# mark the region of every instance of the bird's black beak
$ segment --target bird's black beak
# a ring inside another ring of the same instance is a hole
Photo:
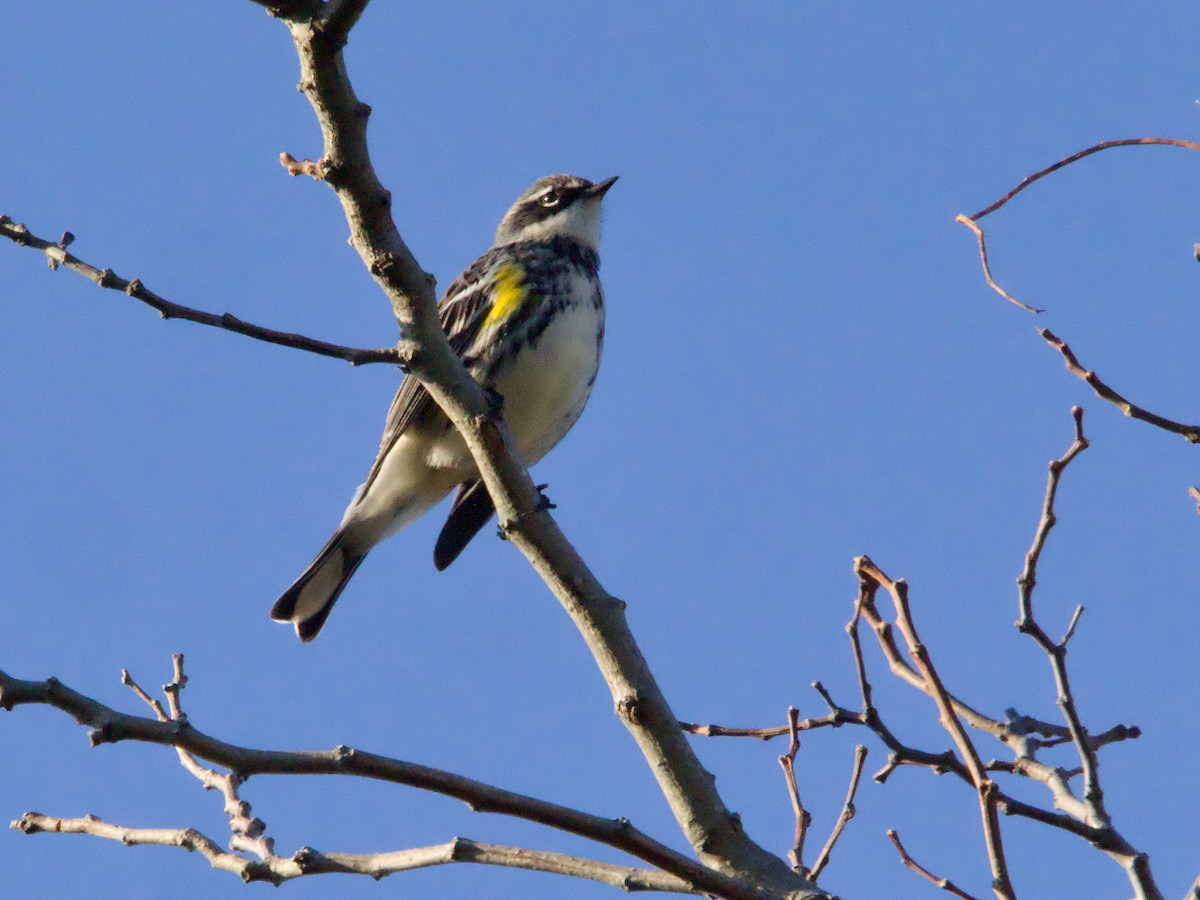
[[[599,198],[603,197],[608,190],[615,184],[619,176],[614,176],[606,180],[595,184],[587,189],[587,193],[590,197]]]

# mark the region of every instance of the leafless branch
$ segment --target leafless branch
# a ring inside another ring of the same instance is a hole
[[[176,751],[183,767],[200,781],[205,790],[214,790],[220,793],[224,801],[223,810],[229,819],[232,834],[230,847],[235,851],[254,853],[260,860],[274,857],[273,840],[265,836],[266,825],[262,820],[252,816],[250,804],[240,798],[239,790],[243,780],[232,772],[223,773],[202,765],[191,753],[177,746]],[[183,668],[183,654],[174,654],[173,659],[173,678],[162,688],[168,699],[170,714],[166,713],[159,702],[148,695],[133,679],[126,670],[122,670],[122,683],[130,687],[138,697],[148,704],[160,722],[183,722],[186,718],[181,707],[180,692],[187,681]]]
[[[1015,298],[1004,289],[995,281],[991,271],[985,235],[982,229],[973,218],[960,214],[956,218],[957,222],[966,226],[975,234],[977,240],[981,262],[986,282],[991,288],[1008,301],[1029,312],[1039,314],[1046,310],[1031,306]]]
[[[324,853],[305,847],[290,858],[271,856],[264,859],[250,859],[227,851],[195,829],[132,828],[111,824],[91,815],[73,819],[59,818],[29,811],[10,826],[29,835],[40,833],[86,834],[120,842],[128,846],[146,845],[173,846],[201,854],[215,869],[232,872],[247,882],[264,881],[277,885],[299,877],[332,873],[365,875],[376,879],[405,871],[451,863],[477,863],[561,874],[609,884],[627,891],[653,891],[690,894],[700,893],[678,878],[654,870],[625,867],[559,853],[477,842],[459,837],[445,844],[374,854]]]
[[[812,820],[811,815],[803,806],[795,778],[794,766],[795,758],[800,748],[798,725],[799,717],[795,707],[789,707],[788,712],[790,735],[789,747],[786,753],[778,757],[778,761],[785,775],[786,784],[795,819],[795,827],[792,847],[788,854],[788,858],[794,870],[806,877],[810,877],[803,861],[803,850],[806,834]]]
[[[23,705],[46,705],[65,711],[80,724],[90,726],[89,739],[93,746],[129,740],[169,746],[228,769],[239,784],[254,775],[320,774],[359,777],[405,785],[459,799],[475,811],[509,815],[538,823],[619,849],[712,895],[737,900],[766,900],[774,895],[707,867],[650,838],[624,819],[608,819],[505,790],[452,773],[344,747],[325,752],[260,750],[232,745],[199,731],[185,718],[164,721],[125,714],[72,690],[54,678],[39,682],[19,680],[0,672],[0,708],[10,710]]]
[[[716,724],[699,724],[680,721],[678,726],[685,732],[701,736],[714,737],[750,737],[765,741],[778,737],[790,735],[791,730],[790,724],[759,728],[751,728],[729,727]],[[856,721],[854,716],[846,711],[834,711],[824,716],[808,718],[796,721],[796,730],[801,732],[826,727],[836,727]]]
[[[889,579],[868,557],[860,557],[856,562],[856,570],[860,578],[871,578],[891,595],[895,607],[898,625],[906,641],[909,653],[920,672],[924,685],[923,690],[933,698],[939,710],[939,720],[956,744],[978,795],[985,840],[993,877],[992,888],[997,897],[1007,900],[1015,898],[1007,868],[999,822],[999,803],[998,788],[988,775],[975,747],[955,712],[953,703],[937,673],[928,650],[918,636],[909,603],[906,581]]]
[[[1118,407],[1125,416],[1143,421],[1162,429],[1182,436],[1190,443],[1200,443],[1200,426],[1182,424],[1150,412],[1126,399],[1102,381],[1094,371],[1084,368],[1068,345],[1047,329],[1039,329],[1039,333],[1048,343],[1062,354],[1067,369],[1088,384],[1100,398]]]
[[[479,384],[472,380],[446,340],[437,315],[431,278],[422,270],[401,237],[391,216],[391,196],[379,181],[369,158],[366,131],[370,108],[358,100],[349,81],[339,40],[329,40],[323,30],[333,24],[321,16],[352,7],[335,3],[313,18],[293,17],[288,22],[300,62],[300,87],[312,106],[323,134],[324,152],[319,164],[325,180],[341,201],[350,229],[350,241],[390,301],[403,334],[401,357],[464,437],[496,508],[502,532],[526,556],[577,625],[608,684],[618,714],[639,745],[689,843],[707,865],[783,894],[814,891],[783,862],[750,839],[717,792],[714,780],[697,759],[630,632],[621,602],[609,594],[556,525],[523,465],[516,458],[510,433]],[[341,25],[353,24],[351,15]]]
[[[908,853],[902,844],[895,829],[889,829],[886,833],[900,856],[903,864],[919,874],[941,889],[963,900],[976,900],[973,896],[963,891],[947,879],[938,877],[915,861]]]
[[[997,210],[1026,188],[1038,180],[1070,164],[1103,150],[1119,147],[1153,145],[1172,146],[1190,150],[1200,150],[1200,143],[1177,139],[1146,137],[1147,138],[1119,139],[1102,142],[1064,158],[1024,178],[1019,184],[996,201],[978,212],[968,217],[971,221],[976,221]]]
[[[1001,198],[973,215],[958,215],[955,220],[972,230],[976,237],[986,283],[1004,298],[1030,312],[1037,313],[1043,312],[1014,298],[994,280],[990,267],[985,235],[977,221],[999,209],[1020,192],[1038,180],[1068,165],[1100,151],[1117,147],[1155,145],[1177,147],[1190,150],[1200,150],[1200,143],[1170,138],[1136,138],[1105,141],[1071,155],[1027,177]],[[1068,370],[1088,383],[1099,397],[1117,406],[1126,416],[1144,421],[1170,432],[1179,434],[1192,443],[1200,443],[1200,426],[1185,425],[1160,416],[1134,404],[1103,383],[1093,371],[1087,370],[1080,364],[1067,344],[1046,329],[1038,329],[1041,336],[1064,356]]]
[[[1105,840],[1097,844],[1124,867],[1139,898],[1157,898],[1161,896],[1153,880],[1146,856],[1133,849],[1115,829],[1104,803],[1104,796],[1099,777],[1099,759],[1094,744],[1081,721],[1071,687],[1066,662],[1069,642],[1074,633],[1083,610],[1082,606],[1077,607],[1061,640],[1056,643],[1034,617],[1033,594],[1037,581],[1037,567],[1051,531],[1057,522],[1054,505],[1062,476],[1067,466],[1090,445],[1083,431],[1083,410],[1076,406],[1071,409],[1074,425],[1074,440],[1062,457],[1051,461],[1040,519],[1018,580],[1019,617],[1016,627],[1035,641],[1049,659],[1057,692],[1057,702],[1062,711],[1073,744],[1079,756],[1084,781],[1083,809],[1079,810],[1066,782],[1066,774],[1042,777],[1055,794],[1056,804],[1069,809],[1086,823],[1104,832]]]
[[[356,366],[371,363],[400,363],[401,359],[395,348],[365,349],[342,346],[291,333],[277,331],[245,322],[229,313],[217,314],[202,311],[177,304],[149,290],[137,279],[127,280],[114,274],[110,268],[99,269],[67,251],[69,232],[57,243],[33,235],[24,225],[14,223],[8,216],[0,216],[0,236],[22,246],[30,247],[45,254],[53,269],[62,266],[84,276],[101,287],[120,291],[158,311],[163,319],[180,319],[237,333],[262,341],[347,361]]]
[[[868,753],[867,748],[862,744],[856,745],[853,769],[846,797],[840,814],[830,835],[812,868],[809,877],[815,882],[828,864],[832,851],[844,828],[856,814],[855,797]]]

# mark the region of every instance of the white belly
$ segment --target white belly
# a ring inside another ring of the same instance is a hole
[[[562,439],[579,418],[589,397],[599,364],[601,348],[597,337],[602,324],[604,312],[585,302],[559,314],[540,335],[535,346],[524,346],[515,362],[503,367],[497,374],[493,388],[504,398],[503,413],[516,442],[519,455],[527,466],[537,462]],[[438,442],[429,455],[429,464],[439,468],[459,469],[470,464],[469,453],[457,432],[450,432]]]

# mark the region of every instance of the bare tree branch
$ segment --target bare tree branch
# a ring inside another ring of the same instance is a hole
[[[1076,406],[1071,409],[1074,425],[1074,440],[1063,456],[1050,462],[1042,513],[1018,580],[1019,610],[1018,630],[1030,636],[1048,656],[1057,692],[1057,702],[1062,711],[1072,740],[1080,759],[1084,783],[1082,820],[1105,833],[1105,841],[1097,844],[1125,869],[1138,897],[1158,900],[1161,896],[1150,871],[1147,856],[1136,851],[1116,830],[1104,803],[1104,796],[1099,777],[1099,758],[1078,713],[1067,671],[1066,661],[1068,646],[1083,610],[1082,606],[1077,607],[1061,640],[1056,643],[1036,620],[1033,609],[1033,594],[1037,581],[1037,567],[1051,531],[1057,522],[1054,506],[1061,477],[1067,466],[1090,445],[1083,431],[1083,410]],[[1042,779],[1054,789],[1057,803],[1065,794],[1073,797],[1065,786],[1065,776],[1054,779]]]
[[[910,856],[902,844],[897,833],[893,828],[885,832],[900,856],[903,864],[919,874],[941,889],[948,892],[962,900],[976,900],[973,896],[963,891],[947,879],[936,876],[918,863]]]
[[[266,825],[262,820],[252,816],[251,805],[240,797],[239,790],[243,780],[232,772],[222,773],[202,765],[190,752],[176,746],[181,765],[201,782],[205,790],[216,790],[224,799],[223,810],[229,819],[232,834],[230,845],[234,851],[254,853],[260,860],[274,857],[274,841],[265,836]],[[183,654],[174,654],[173,659],[173,679],[162,688],[168,699],[170,715],[165,712],[159,702],[148,695],[133,679],[126,670],[122,670],[122,683],[130,687],[138,697],[148,704],[161,722],[185,720],[179,694],[187,680],[183,670]]]
[[[1150,412],[1132,403],[1103,382],[1094,371],[1084,368],[1068,345],[1047,329],[1039,329],[1039,333],[1048,343],[1062,354],[1067,369],[1088,384],[1100,398],[1118,407],[1125,416],[1143,421],[1162,429],[1183,436],[1189,443],[1200,443],[1200,426],[1182,424]]]
[[[783,895],[814,894],[814,888],[746,835],[737,816],[729,811],[681,730],[628,628],[623,603],[608,594],[558,528],[525,469],[514,455],[512,438],[492,400],[469,375],[448,344],[436,310],[433,278],[423,271],[401,237],[391,216],[391,196],[378,180],[370,160],[365,132],[371,108],[359,101],[350,85],[341,50],[364,4],[359,0],[329,3],[256,0],[289,26],[300,62],[300,88],[311,103],[324,137],[324,156],[314,165],[341,201],[350,230],[350,241],[391,303],[403,336],[394,357],[421,381],[464,438],[495,504],[503,533],[523,552],[574,620],[608,683],[618,715],[637,741],[689,843],[707,864]],[[234,330],[313,350],[312,342],[231,321]],[[134,281],[124,287],[158,308],[179,311]],[[343,348],[322,344],[325,353],[344,357]],[[97,271],[94,280],[107,284],[114,276]],[[66,252],[63,248],[42,250],[53,259]]]
[[[993,878],[993,892],[1003,900],[1014,900],[1015,895],[1008,872],[999,823],[999,799],[997,786],[988,775],[975,747],[955,712],[953,703],[937,673],[927,648],[919,639],[909,604],[906,581],[889,579],[868,557],[860,557],[856,562],[856,571],[861,579],[869,579],[879,584],[892,596],[899,626],[908,646],[909,653],[921,673],[925,692],[933,698],[939,709],[939,719],[956,744],[978,794],[982,822]]]
[[[510,433],[480,386],[470,378],[448,344],[437,315],[431,278],[419,267],[392,221],[390,195],[376,178],[367,147],[366,130],[369,108],[357,99],[347,75],[339,41],[328,40],[322,32],[331,22],[318,17],[288,21],[301,65],[300,88],[311,103],[324,137],[324,153],[320,163],[324,178],[340,199],[350,228],[350,240],[392,304],[403,335],[401,357],[462,434],[496,507],[502,531],[532,564],[573,619],[589,647],[609,687],[617,712],[639,745],[689,843],[707,864],[782,894],[813,892],[813,887],[745,834],[737,817],[728,810],[715,787],[715,779],[699,763],[629,630],[622,602],[609,595],[554,522],[523,465],[517,462]],[[335,13],[340,4],[323,8],[326,15]]]
[[[794,767],[795,759],[800,747],[798,724],[798,712],[795,707],[789,707],[788,714],[790,733],[789,747],[786,753],[778,757],[778,761],[784,773],[789,797],[793,809],[795,824],[792,846],[788,853],[788,858],[794,870],[808,878],[811,877],[803,862],[803,848],[807,832],[812,820],[811,815],[803,806],[796,781]]]
[[[966,226],[975,234],[977,240],[981,262],[986,282],[991,288],[1008,301],[1029,312],[1039,314],[1046,310],[1031,306],[1015,298],[1004,289],[995,281],[991,271],[985,235],[982,229],[973,218],[960,214],[956,218],[957,222]]]
[[[34,235],[24,225],[15,223],[9,217],[0,215],[0,236],[22,246],[26,246],[44,253],[53,269],[62,266],[84,276],[101,287],[119,291],[157,310],[163,319],[180,319],[237,333],[262,341],[347,361],[356,366],[371,363],[401,363],[400,355],[395,348],[365,349],[342,346],[291,333],[277,331],[245,322],[229,313],[215,314],[177,304],[149,290],[137,279],[127,280],[113,273],[111,269],[99,269],[68,252],[66,248],[75,238],[70,232],[64,232],[63,238],[56,243]]]
[[[1200,149],[1200,143],[1177,139],[1146,137],[1145,138],[1119,139],[1102,142],[1064,158],[1024,178],[1019,184],[996,201],[967,218],[974,222],[999,209],[1020,192],[1038,180],[1068,165],[1100,151],[1117,147],[1153,145],[1172,146],[1195,151]]]
[[[227,768],[240,784],[253,775],[321,774],[361,777],[414,787],[462,800],[474,811],[508,815],[532,821],[622,850],[712,895],[737,900],[767,900],[775,895],[708,868],[649,837],[625,819],[608,819],[505,790],[459,775],[342,746],[330,751],[277,751],[246,748],[230,744],[199,731],[185,718],[164,721],[125,714],[74,691],[53,678],[40,682],[24,681],[0,672],[0,708],[10,710],[22,705],[39,704],[58,708],[92,729],[88,736],[92,746],[131,740],[173,747]]]
[[[196,829],[132,828],[111,824],[91,815],[70,819],[28,812],[10,826],[29,835],[40,833],[85,834],[118,841],[128,846],[149,845],[178,847],[205,857],[213,868],[234,873],[247,882],[264,881],[277,885],[304,876],[335,873],[365,875],[376,879],[405,871],[452,863],[475,863],[554,873],[601,882],[629,891],[653,891],[688,894],[700,893],[683,881],[660,871],[619,866],[565,854],[477,842],[459,837],[445,844],[374,854],[324,853],[305,847],[290,858],[271,856],[264,859],[251,859],[226,851]]]

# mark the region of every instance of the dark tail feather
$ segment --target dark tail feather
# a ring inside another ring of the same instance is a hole
[[[434,556],[435,567],[440,571],[444,570],[455,560],[470,541],[488,523],[495,511],[491,498],[481,480],[461,484],[445,524],[435,545]]]
[[[273,620],[293,623],[298,637],[305,642],[313,641],[320,631],[338,598],[367,554],[354,552],[343,546],[344,535],[339,531],[331,539],[301,576],[275,603],[270,614]]]

